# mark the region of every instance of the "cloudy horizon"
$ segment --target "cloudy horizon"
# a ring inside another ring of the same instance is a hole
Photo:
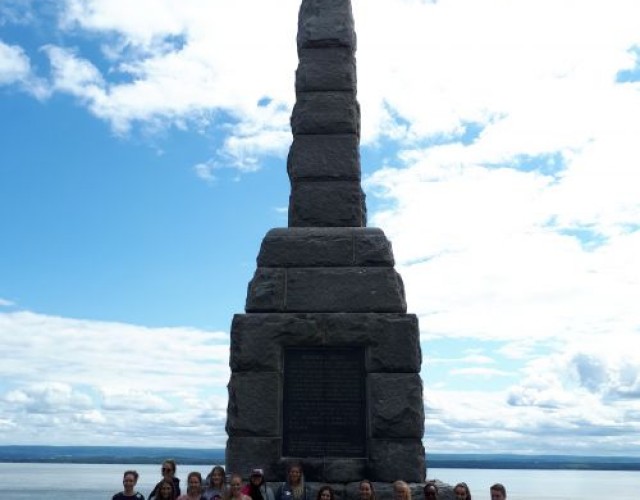
[[[10,0],[0,5],[0,115],[2,122],[0,185],[3,245],[0,251],[0,416],[1,444],[225,447],[229,330],[233,314],[241,312],[261,239],[269,228],[285,226],[289,187],[285,163],[291,136],[289,118],[294,101],[295,37],[298,1],[200,2],[196,1],[63,0],[56,5]],[[361,164],[371,226],[382,228],[393,244],[396,266],[404,279],[409,313],[418,314],[421,329],[427,452],[640,455],[640,259],[640,4],[634,0],[568,2],[484,0],[352,0],[358,41],[358,97],[362,110]]]

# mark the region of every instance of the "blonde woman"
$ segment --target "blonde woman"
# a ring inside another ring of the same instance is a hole
[[[242,492],[243,484],[242,478],[240,474],[235,473],[230,477],[229,490],[229,500],[251,500],[251,498]]]
[[[410,489],[407,483],[403,481],[399,480],[393,483],[393,500],[411,500],[412,498]]]
[[[287,473],[287,481],[280,486],[276,495],[276,500],[311,500],[308,490],[304,482],[303,472],[301,464],[297,463],[293,463],[289,465]]]

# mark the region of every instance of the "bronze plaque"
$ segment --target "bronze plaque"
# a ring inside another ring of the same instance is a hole
[[[283,428],[283,456],[294,457],[366,457],[366,400],[364,360],[364,348],[353,347],[345,348],[329,348],[290,348],[285,350],[284,357]]]

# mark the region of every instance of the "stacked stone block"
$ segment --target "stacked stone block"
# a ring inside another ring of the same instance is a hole
[[[283,477],[285,463],[292,459],[303,461],[308,480],[314,481],[345,483],[366,477],[378,481],[392,481],[400,478],[415,482],[424,481],[425,465],[422,438],[424,427],[422,384],[419,374],[421,362],[418,324],[415,315],[407,314],[402,280],[393,268],[394,262],[390,244],[381,230],[374,228],[280,228],[271,230],[264,238],[258,259],[258,268],[249,286],[245,314],[236,315],[232,323],[230,364],[232,371],[229,392],[227,463],[229,470],[247,472],[254,466],[263,466],[269,480]],[[361,424],[367,428],[367,455],[359,458],[324,457],[326,458],[282,457],[282,428],[283,350],[290,346],[325,347],[361,346],[365,348],[367,399],[367,421]]]
[[[294,138],[287,164],[291,187],[289,210],[289,227],[362,227],[366,225],[365,197],[360,185],[360,157],[359,153],[360,109],[356,97],[356,64],[355,60],[356,38],[350,2],[342,0],[304,0],[300,10],[297,41],[299,64],[296,74],[296,102],[291,118],[291,126]]]
[[[249,285],[245,313],[234,316],[231,332],[229,399],[227,425],[226,469],[230,472],[238,472],[246,476],[252,467],[263,467],[267,481],[283,481],[286,463],[292,460],[302,461],[307,480],[335,484],[346,495],[361,478],[387,483],[400,479],[417,484],[425,479],[425,457],[422,442],[424,418],[420,373],[421,357],[417,317],[407,313],[403,281],[394,268],[394,260],[390,242],[379,228],[366,228],[366,208],[360,184],[359,144],[360,112],[356,99],[355,36],[350,0],[302,0],[298,25],[298,52],[300,61],[296,76],[297,101],[290,120],[294,137],[287,164],[291,185],[288,228],[271,229],[264,238],[257,261],[257,269]],[[283,403],[285,351],[290,348],[353,348],[364,353],[364,372],[366,392],[365,444],[362,456],[283,457]]]

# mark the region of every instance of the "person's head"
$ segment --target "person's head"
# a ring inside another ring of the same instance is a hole
[[[438,489],[435,483],[431,481],[427,482],[423,490],[425,500],[433,500],[438,498]]]
[[[202,477],[200,472],[195,471],[188,474],[187,483],[187,494],[197,494],[201,493],[202,489]]]
[[[173,478],[175,475],[177,466],[175,460],[171,459],[166,459],[161,466],[161,473],[164,478]]]
[[[251,485],[258,487],[262,485],[264,482],[264,474],[263,470],[259,468],[256,468],[251,470],[250,477],[250,481]]]
[[[405,481],[398,480],[393,483],[393,496],[394,500],[411,500],[411,493],[408,485]]]
[[[472,500],[470,491],[466,483],[463,482],[456,484],[453,491],[456,498],[456,500]]]
[[[365,479],[360,482],[359,487],[359,500],[375,500],[375,491],[372,483],[369,480]]]
[[[233,497],[241,497],[242,493],[242,488],[243,484],[241,474],[233,473],[230,479],[230,495]]]
[[[335,495],[333,489],[329,486],[324,486],[319,489],[316,499],[317,500],[335,500]]]
[[[218,465],[219,466],[214,466],[208,476],[208,485],[209,487],[222,490],[224,488],[225,476],[225,471],[223,467]]]
[[[287,482],[292,486],[296,486],[300,484],[303,480],[303,472],[301,463],[294,462],[294,463],[289,464],[287,471]]]
[[[166,480],[161,481],[158,487],[156,499],[161,500],[175,500],[176,496],[175,492],[175,488],[172,480],[168,480],[164,479]]]
[[[506,500],[507,496],[506,491],[506,489],[503,484],[497,483],[490,487],[490,490],[491,500]]]
[[[131,493],[136,484],[138,479],[138,475],[137,471],[133,470],[126,470],[123,475],[123,486],[126,493]]]

